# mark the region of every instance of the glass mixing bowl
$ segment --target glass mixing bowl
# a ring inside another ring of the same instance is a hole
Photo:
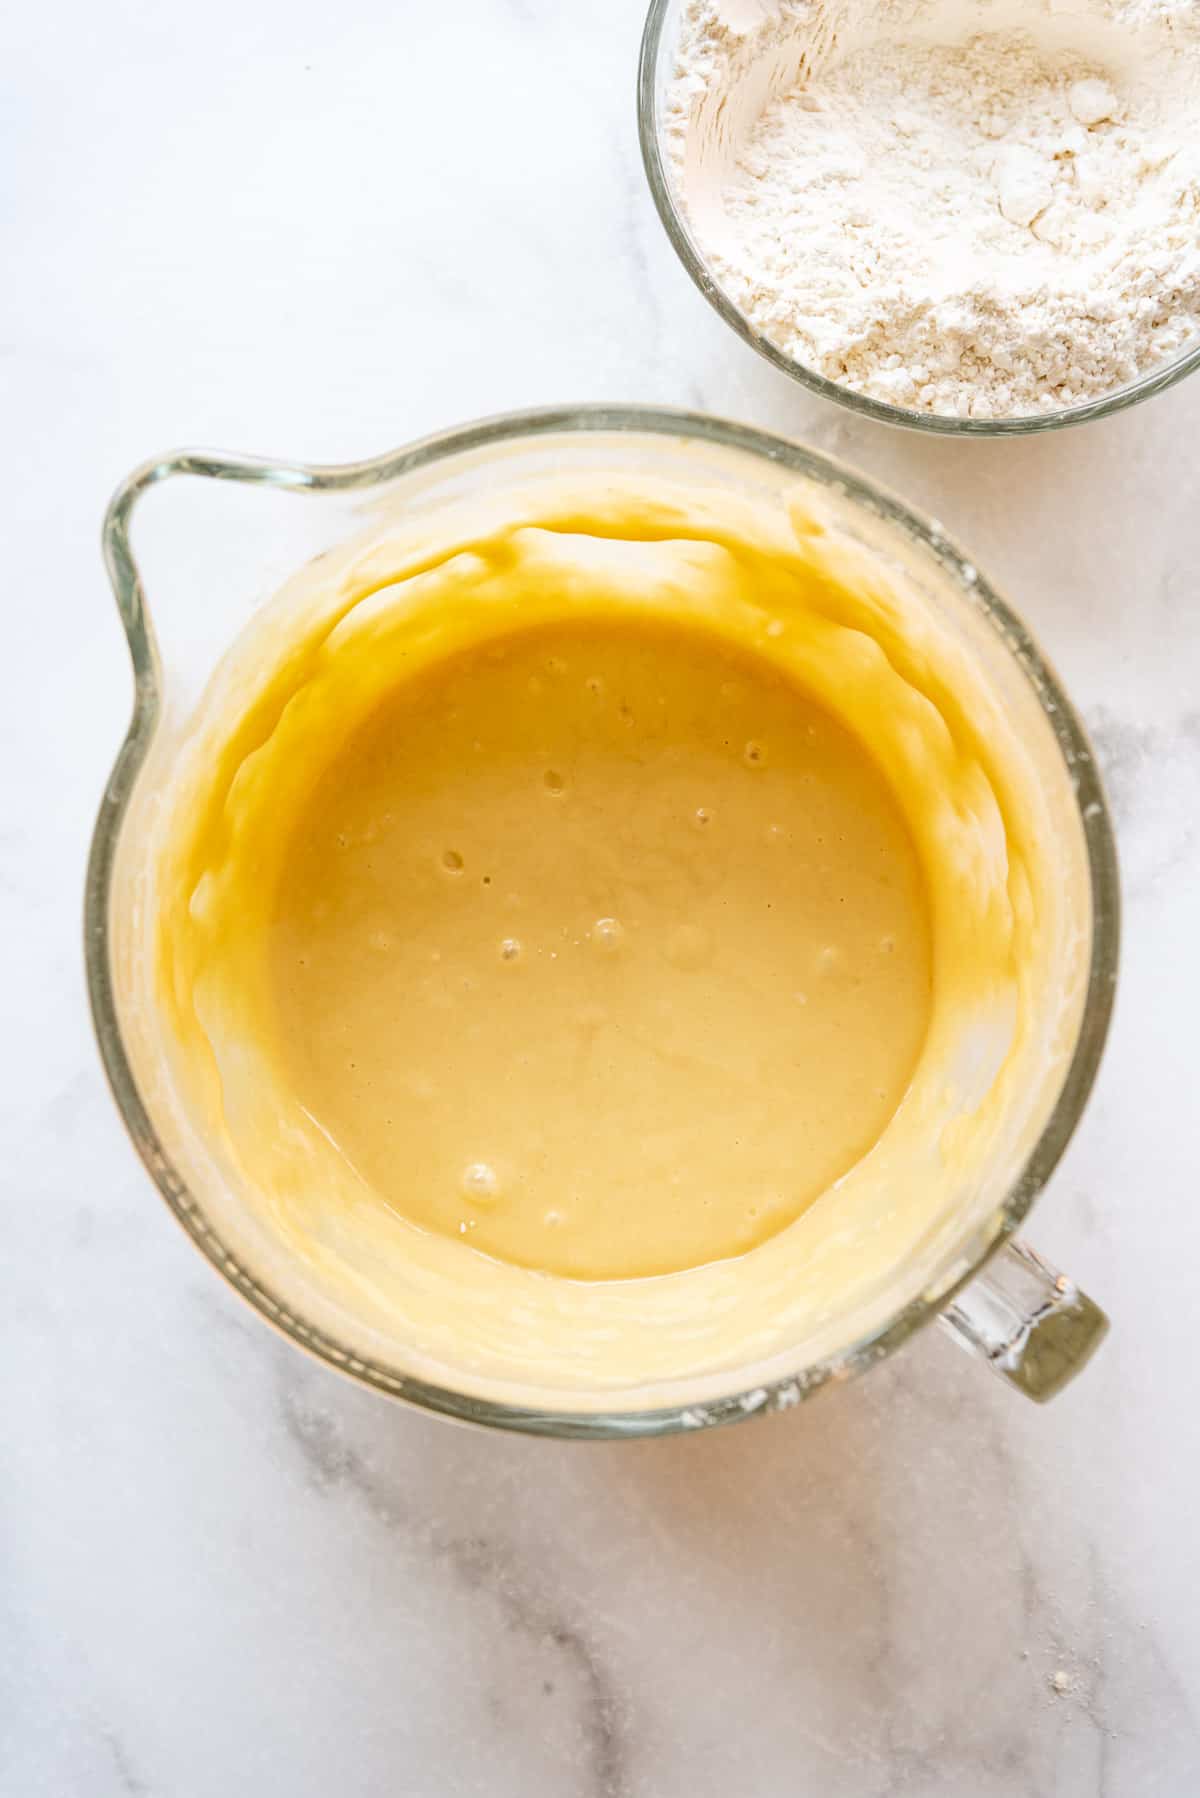
[[[1200,338],[1174,358],[1148,371],[1136,380],[1100,398],[1037,415],[995,418],[958,418],[920,412],[861,395],[794,360],[755,329],[719,285],[677,202],[663,149],[661,124],[664,95],[674,67],[681,0],[651,0],[642,38],[638,74],[638,128],[643,163],[657,211],[676,254],[698,288],[727,326],[775,367],[810,390],[853,411],[882,422],[935,433],[975,436],[1018,436],[1058,429],[1109,416],[1168,388],[1200,366]]]
[[[85,885],[87,983],[104,1068],[133,1143],[177,1220],[231,1286],[282,1333],[337,1368],[384,1392],[459,1420],[560,1437],[626,1437],[695,1429],[787,1407],[874,1364],[934,1316],[1022,1392],[1049,1398],[1086,1360],[1106,1328],[1101,1311],[1012,1235],[1063,1153],[1094,1081],[1109,1021],[1118,960],[1118,883],[1110,819],[1088,743],[1071,705],[1024,626],[940,530],[839,464],[781,438],[703,416],[652,409],[543,410],[482,421],[367,462],[329,468],[185,450],[143,464],[117,490],[104,523],[104,551],[134,667],[134,715],[102,798]],[[954,1203],[873,1294],[871,1320],[842,1315],[767,1370],[741,1367],[674,1384],[667,1402],[622,1389],[523,1404],[463,1377],[429,1379],[402,1333],[369,1325],[341,1295],[322,1291],[223,1178],[200,1128],[182,1125],[155,1016],[153,975],[154,834],[197,700],[257,606],[301,566],[362,532],[364,509],[412,519],[443,503],[488,503],[550,473],[582,480],[650,474],[782,505],[807,499],[857,543],[901,569],[992,680],[1020,728],[1050,798],[1055,841],[1065,843],[1078,945],[1070,1031],[1052,1071],[1038,1081],[1016,1151],[992,1179]],[[160,657],[139,564],[147,566],[170,624],[167,662]],[[208,527],[197,532],[191,513],[198,482],[207,493]],[[136,508],[139,560],[130,546]]]

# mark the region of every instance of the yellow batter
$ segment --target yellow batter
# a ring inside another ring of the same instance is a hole
[[[929,1020],[929,930],[919,864],[898,805],[860,743],[765,659],[685,627],[616,622],[546,626],[462,653],[397,686],[340,748],[292,825],[268,936],[280,1055],[288,1085],[376,1193],[409,1218],[506,1260],[588,1279],[665,1273],[743,1251],[783,1226],[872,1146],[902,1098]]]
[[[153,869],[141,907],[154,938],[145,1066],[160,1069],[184,1161],[227,1240],[335,1337],[444,1383],[533,1405],[652,1404],[836,1350],[911,1298],[968,1211],[981,1220],[1007,1196],[1073,1041],[1087,962],[1086,864],[1070,785],[1034,698],[988,624],[952,618],[900,556],[859,538],[834,496],[751,495],[703,480],[693,451],[680,479],[553,475],[367,522],[359,536],[303,572],[254,623],[213,682],[147,816]]]

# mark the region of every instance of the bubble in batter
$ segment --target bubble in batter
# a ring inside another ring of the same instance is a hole
[[[478,1161],[467,1164],[463,1172],[461,1182],[464,1194],[476,1203],[486,1203],[492,1200],[498,1195],[499,1187],[498,1177],[493,1167],[486,1162]]]
[[[595,923],[592,933],[593,940],[601,950],[610,953],[616,952],[621,946],[625,937],[624,926],[614,917],[602,917]]]

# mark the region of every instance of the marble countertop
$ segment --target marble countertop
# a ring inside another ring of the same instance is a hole
[[[0,373],[8,567],[0,928],[6,996],[0,1150],[4,1198],[0,1636],[0,1791],[8,1798],[220,1798],[261,1791],[338,1798],[777,1798],[1186,1798],[1200,1790],[1200,1660],[1196,1304],[1200,1233],[1196,1066],[1200,896],[1200,378],[1110,423],[1024,442],[949,443],[886,430],[803,394],[731,337],[694,291],[663,240],[638,164],[632,91],[642,0],[463,0],[456,5],[211,0],[198,10],[46,0],[0,22],[4,96]],[[566,399],[676,402],[767,425],[847,458],[938,515],[1026,614],[1093,728],[1119,822],[1127,904],[1123,978],[1112,1041],[1092,1105],[1030,1233],[1111,1312],[1113,1333],[1088,1373],[1048,1409],[1025,1404],[931,1331],[860,1383],[784,1416],[705,1436],[629,1446],[572,1446],[474,1434],[386,1403],[303,1358],[238,1304],[172,1224],[126,1142],[101,1077],[83,999],[79,922],[84,846],[131,697],[127,663],[97,551],[100,513],[117,479],[146,454],[184,441],[329,460],[365,455],[484,412]]]

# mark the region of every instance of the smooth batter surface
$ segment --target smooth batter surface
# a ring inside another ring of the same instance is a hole
[[[268,936],[281,1056],[296,1097],[373,1190],[405,1217],[513,1263],[594,1280],[668,1273],[745,1251],[782,1228],[873,1145],[903,1097],[928,1025],[931,935],[921,873],[900,807],[861,744],[768,661],[683,626],[569,622],[504,638],[399,682],[335,756],[293,824]]]

